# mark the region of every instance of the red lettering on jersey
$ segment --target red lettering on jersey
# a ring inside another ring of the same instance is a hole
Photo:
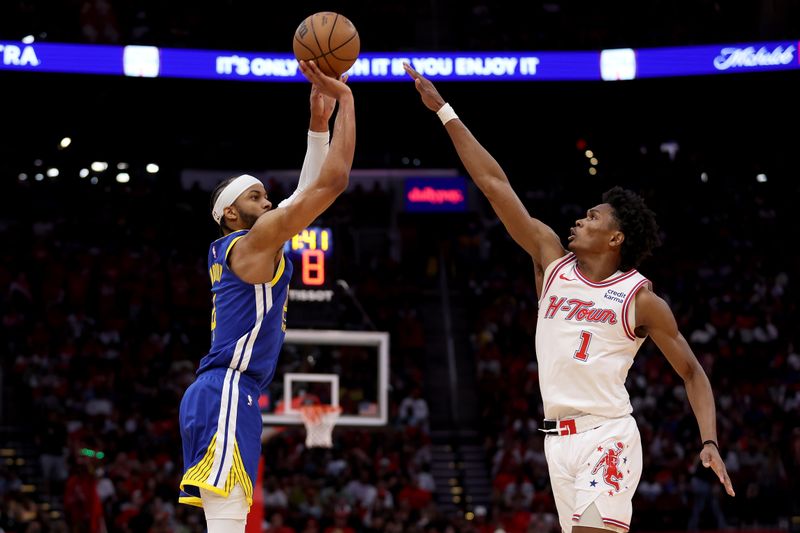
[[[557,311],[563,304],[566,299],[562,297],[559,299],[555,296],[550,296],[550,303],[545,313],[544,318],[552,319]]]
[[[571,308],[566,317],[567,320],[572,320],[603,323],[617,324],[616,312],[610,309],[594,308],[594,301],[585,301],[577,299],[571,299],[566,302]]]
[[[616,312],[610,309],[594,307],[595,302],[576,299],[559,298],[555,296],[550,296],[550,302],[544,315],[544,318],[554,318],[557,311],[560,310],[567,312],[565,319],[570,320],[601,323],[616,324],[617,322]]]

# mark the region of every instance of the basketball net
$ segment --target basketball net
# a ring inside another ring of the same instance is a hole
[[[307,433],[305,443],[308,448],[318,447],[323,448],[330,448],[333,446],[332,439],[332,431],[341,413],[342,408],[338,406],[328,405],[306,405],[298,407],[300,414],[306,428]]]

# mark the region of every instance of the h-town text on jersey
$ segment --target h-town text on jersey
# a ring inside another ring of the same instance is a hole
[[[581,300],[576,298],[568,299],[565,297],[551,296],[550,301],[544,316],[545,319],[554,319],[558,311],[564,312],[563,318],[567,320],[571,320],[613,324],[617,324],[617,319],[616,312],[611,309],[595,307],[595,302],[590,300]]]

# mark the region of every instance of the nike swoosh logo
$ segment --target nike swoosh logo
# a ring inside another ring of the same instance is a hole
[[[559,278],[564,280],[567,281],[574,281],[574,279],[566,278],[562,272],[559,276]]]

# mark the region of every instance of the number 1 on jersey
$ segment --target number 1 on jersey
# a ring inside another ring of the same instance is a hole
[[[589,355],[588,353],[588,349],[592,336],[592,334],[586,331],[581,331],[580,338],[580,345],[579,349],[575,352],[574,357],[581,361],[586,361]]]

